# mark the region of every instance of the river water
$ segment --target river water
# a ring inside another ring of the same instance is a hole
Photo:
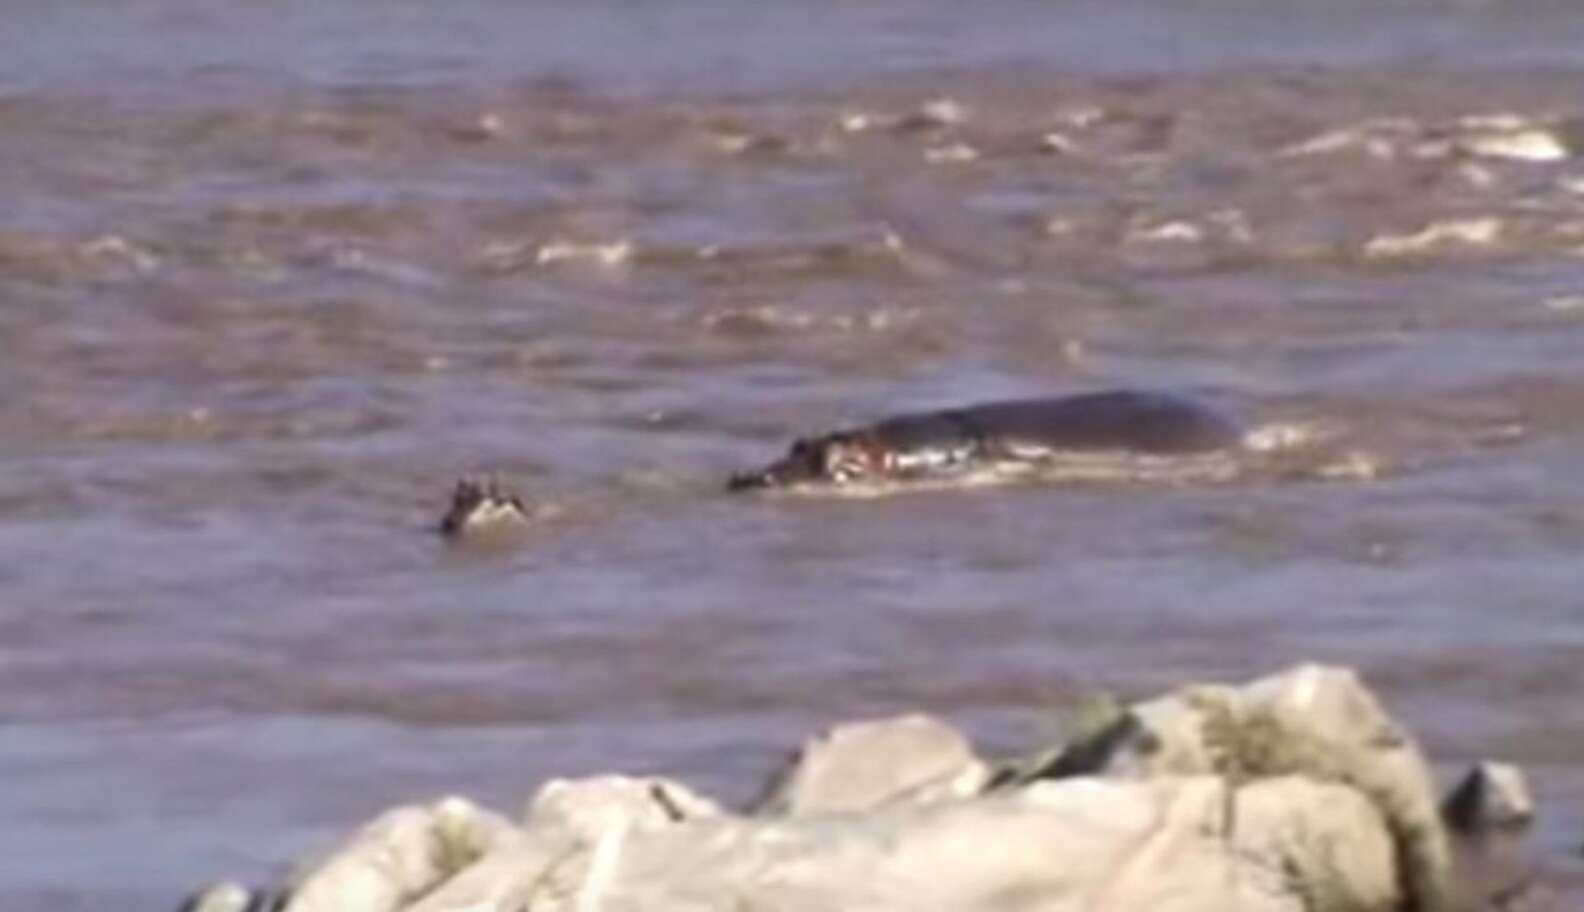
[[[0,29],[0,575],[0,908],[170,908],[191,885],[225,875],[265,882],[391,803],[456,791],[514,812],[543,777],[610,770],[672,773],[734,801],[749,798],[786,748],[831,721],[920,708],[941,714],[996,751],[1055,736],[1064,705],[1099,687],[1138,697],[1190,679],[1239,679],[1307,659],[1356,665],[1449,776],[1482,756],[1524,764],[1543,806],[1533,843],[1561,889],[1584,906],[1584,617],[1578,561],[1584,530],[1584,21],[1562,0],[1001,2],[723,3],[83,2],[21,2]],[[861,499],[727,497],[726,475],[777,455],[792,437],[908,409],[1127,385],[1185,391],[1329,456],[1306,469],[1199,482],[1032,484]],[[497,472],[531,499],[540,522],[512,549],[449,549],[431,532],[457,476]]]

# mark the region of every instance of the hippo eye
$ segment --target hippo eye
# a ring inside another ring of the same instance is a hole
[[[820,461],[818,451],[808,441],[799,440],[794,443],[787,457],[788,462],[817,469]]]

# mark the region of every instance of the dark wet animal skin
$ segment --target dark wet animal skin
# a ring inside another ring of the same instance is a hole
[[[952,409],[899,415],[872,425],[796,441],[786,456],[760,470],[734,476],[728,485],[731,490],[786,487],[809,483],[842,483],[867,479],[901,479],[941,476],[998,463],[1033,462],[1059,454],[1114,452],[1158,456],[1189,455],[1239,447],[1243,430],[1228,418],[1192,400],[1165,393],[1123,390],[1070,396],[993,402]]]

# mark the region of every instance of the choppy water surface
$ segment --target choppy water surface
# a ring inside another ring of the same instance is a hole
[[[1060,2],[979,14],[954,4],[839,4],[814,20],[790,6],[457,6],[449,13],[147,2],[24,7],[0,45],[0,388],[0,824],[4,908],[168,907],[190,885],[225,873],[261,881],[390,803],[450,790],[513,809],[543,776],[611,769],[672,772],[731,798],[746,798],[788,744],[834,719],[927,707],[1002,748],[1050,736],[1062,701],[1100,686],[1140,695],[1193,678],[1237,679],[1305,658],[1356,664],[1447,769],[1490,755],[1526,765],[1544,806],[1537,841],[1564,888],[1584,878],[1566,855],[1584,836],[1584,641],[1577,556],[1584,543],[1584,107],[1584,64],[1567,4],[1311,4],[1283,30],[1234,2],[1128,9]],[[793,436],[907,409],[1123,384],[1198,393],[1311,456],[1304,469],[1193,479],[993,487],[862,500],[724,496],[726,474],[775,456]],[[501,472],[541,505],[545,520],[516,550],[448,551],[430,532],[456,475]]]

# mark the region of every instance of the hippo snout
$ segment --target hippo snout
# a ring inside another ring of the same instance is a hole
[[[769,488],[777,485],[778,483],[773,473],[768,470],[762,471],[734,473],[729,479],[727,485],[727,491],[739,491]]]

